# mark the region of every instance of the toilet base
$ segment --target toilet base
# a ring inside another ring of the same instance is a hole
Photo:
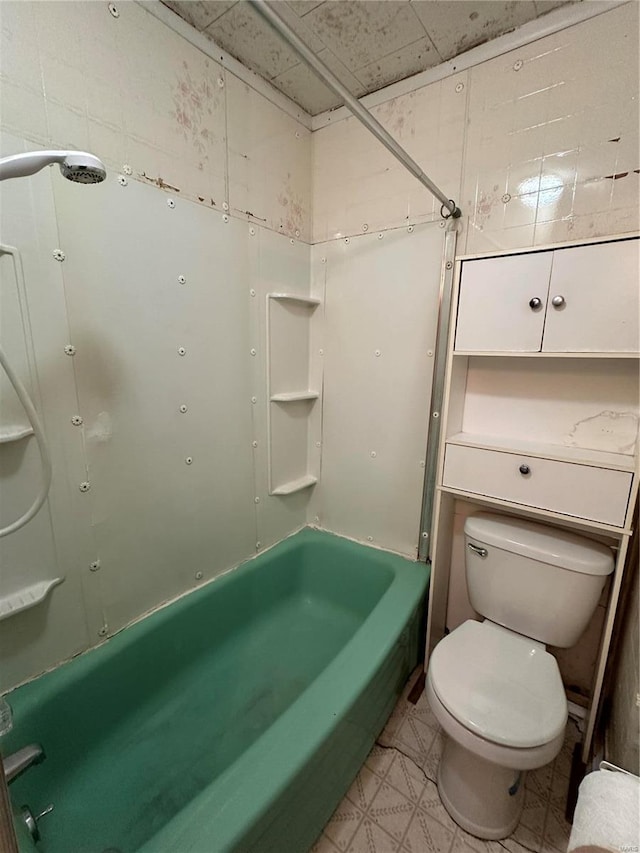
[[[499,766],[480,757],[446,736],[444,750],[439,764],[437,781],[439,795],[448,813],[461,828],[473,835],[483,839],[492,840],[502,839],[510,835],[519,823],[524,803],[524,784],[525,772]]]

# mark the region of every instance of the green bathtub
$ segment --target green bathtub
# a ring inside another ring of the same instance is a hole
[[[41,839],[35,847],[21,839],[21,849],[48,853],[303,853],[308,850],[351,782],[387,718],[412,667],[417,663],[428,567],[313,529],[305,529],[262,555],[119,633],[104,645],[19,688],[8,697],[14,712],[14,729],[0,744],[5,755],[32,741],[42,744],[47,759],[14,781],[9,789],[15,807],[27,803],[35,814],[52,802],[55,810],[41,821]]]

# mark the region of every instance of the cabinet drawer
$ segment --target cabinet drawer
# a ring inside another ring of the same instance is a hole
[[[600,468],[568,462],[529,457],[509,452],[457,445],[446,445],[443,486],[617,526],[624,525],[632,478],[631,472]],[[519,471],[522,465],[528,466],[530,473],[524,475]]]

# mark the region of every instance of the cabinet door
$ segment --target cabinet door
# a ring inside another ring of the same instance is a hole
[[[551,269],[552,251],[533,254],[468,261],[463,263],[455,343],[456,351],[505,351],[540,352]]]
[[[552,352],[636,352],[640,349],[639,334],[639,240],[630,240],[554,251],[549,299],[542,350]]]

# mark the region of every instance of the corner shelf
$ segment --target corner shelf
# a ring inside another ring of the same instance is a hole
[[[319,398],[319,392],[310,390],[307,391],[289,392],[274,394],[270,396],[270,401],[273,402],[284,403],[308,400],[314,400]]]
[[[31,426],[7,426],[5,427],[0,427],[0,444],[13,442],[21,440],[35,433]]]
[[[62,582],[64,578],[56,578],[48,581],[41,581],[24,588],[17,592],[4,596],[0,596],[0,621],[1,621],[37,605],[43,601],[54,587]]]
[[[307,297],[289,293],[268,293],[268,298],[280,301],[286,301],[295,303],[306,306],[313,309],[321,304],[321,300],[313,297]]]
[[[308,488],[314,485],[318,482],[317,477],[310,475],[306,475],[298,479],[286,483],[274,489],[271,493],[273,495],[288,495]]]

